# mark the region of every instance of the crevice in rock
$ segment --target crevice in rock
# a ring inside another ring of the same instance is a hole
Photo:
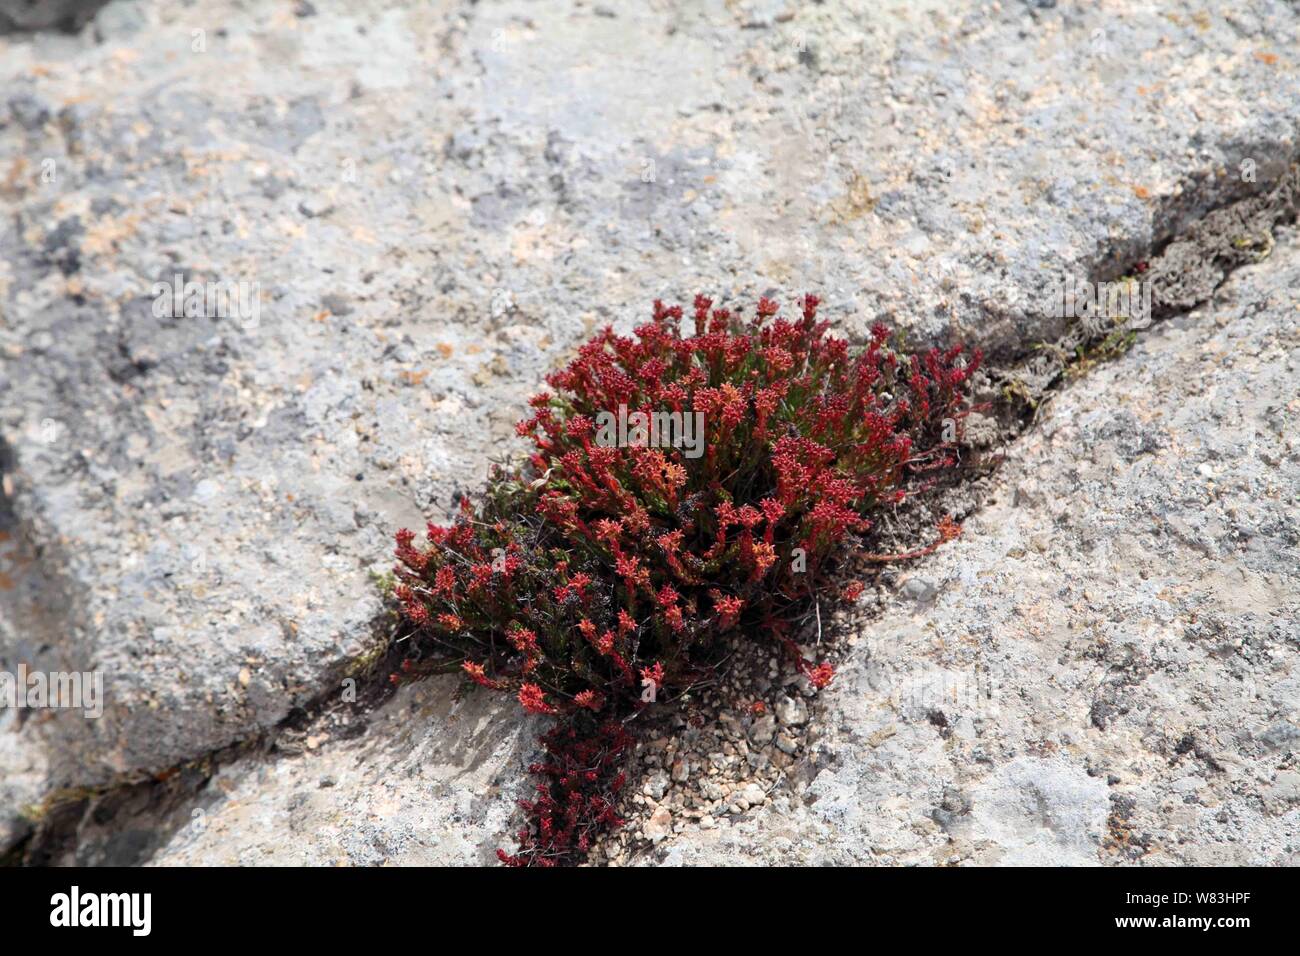
[[[159,823],[187,806],[199,806],[216,768],[249,753],[293,755],[297,741],[343,707],[334,685],[273,728],[235,744],[149,775],[138,775],[92,790],[50,793],[31,833],[0,862],[37,865],[68,861],[131,865],[146,862],[180,824],[161,830]],[[894,542],[914,540],[942,514],[952,513],[959,521],[977,512],[987,500],[1000,459],[999,451],[1034,425],[1040,407],[1105,336],[1083,335],[1076,329],[1060,341],[1001,359],[984,373],[982,399],[994,403],[993,430],[980,438],[980,454],[965,463],[964,473],[912,502],[906,511],[878,523],[872,546],[887,551]],[[1204,303],[1238,267],[1267,257],[1276,228],[1295,219],[1300,198],[1300,170],[1294,164],[1270,190],[1223,204],[1130,264],[1129,274],[1137,274],[1138,262],[1145,262],[1144,278],[1170,280],[1154,304],[1152,319],[1162,321],[1185,314]],[[390,621],[383,615],[371,623],[379,656],[358,668],[358,701],[348,704],[354,717],[383,703],[393,693],[387,678],[397,658],[387,643]],[[835,618],[807,621],[802,641],[845,633],[850,618],[855,628],[883,613],[898,573],[889,567],[869,570],[879,588],[873,601]],[[653,718],[654,727],[687,726],[722,718],[723,711],[744,703],[745,687],[731,687],[726,701],[718,697],[688,701]],[[790,776],[814,772],[804,730],[791,744]],[[111,835],[98,843],[90,859],[81,842],[89,827]],[[629,859],[648,851],[654,842],[631,835],[626,845]],[[816,697],[807,702],[811,713],[801,728],[816,726],[821,707]],[[0,442],[0,473],[13,469],[12,451]],[[845,577],[866,574],[868,568],[850,562]],[[4,526],[8,498],[0,495],[0,531]],[[364,719],[349,728],[351,736],[365,732]],[[1110,281],[1101,269],[1089,281]],[[634,815],[627,833],[644,821]],[[639,792],[642,782],[634,780],[628,792]],[[939,713],[931,721],[940,726]]]
[[[30,33],[41,31],[59,31],[67,33],[79,32],[109,0],[5,0],[0,6],[0,35]]]
[[[1151,323],[1187,313],[1209,300],[1220,286],[1241,266],[1261,261],[1270,254],[1277,228],[1296,220],[1300,207],[1300,162],[1291,155],[1283,173],[1271,188],[1217,207],[1179,233],[1155,243],[1144,258],[1135,259],[1118,276],[1151,285]],[[999,410],[1003,443],[1021,432],[1047,393],[1058,387],[1074,366],[1085,365],[1093,352],[1115,333],[1115,329],[1093,332],[1080,321],[1056,342],[1035,344],[985,372],[989,389],[983,397],[987,400],[1008,399]],[[1095,284],[1116,280],[1117,273],[1098,271],[1085,278]],[[1114,355],[1127,350],[1131,340],[1111,351]]]
[[[70,587],[59,569],[65,564],[58,544],[45,543],[15,505],[12,477],[17,469],[17,456],[12,446],[0,437],[0,667],[11,668],[19,662],[25,662],[30,666],[54,670],[72,670],[71,652],[64,640],[75,612]],[[20,715],[19,727],[26,718]]]
[[[870,548],[883,551],[915,541],[945,513],[963,521],[981,510],[988,500],[1006,448],[1034,426],[1045,403],[1071,380],[1085,374],[1098,359],[1090,357],[1108,333],[1089,334],[1080,324],[1047,349],[1025,349],[1020,355],[984,370],[982,388],[975,398],[992,406],[997,436],[986,435],[985,451],[966,462],[964,472],[952,476],[871,533]],[[1300,166],[1293,163],[1273,188],[1214,209],[1148,254],[1142,275],[1175,279],[1153,295],[1152,324],[1185,315],[1210,300],[1217,289],[1240,267],[1266,259],[1277,229],[1296,220],[1300,207]],[[737,661],[728,695],[709,694],[680,712],[656,717],[651,727],[687,735],[691,726],[744,721],[750,741],[761,716],[744,710],[746,702],[783,692],[782,683],[765,677],[767,650],[737,639],[734,649]],[[658,756],[637,751],[642,779],[630,773],[633,807],[624,811],[629,825],[604,837],[593,850],[591,862],[600,862],[603,855],[623,865],[651,853],[667,833],[651,813],[656,803],[639,804],[643,781],[659,774],[671,779]],[[880,618],[896,599],[894,591],[901,567],[872,567],[851,561],[839,572],[846,578],[869,577],[878,587],[861,606],[837,613],[833,619],[807,623],[798,643],[811,644],[825,633],[837,668],[849,648],[835,639]],[[782,721],[779,729],[788,739],[780,749],[791,757],[780,777],[815,776],[818,770],[815,740],[824,715],[820,696],[808,697],[809,718],[794,727]],[[926,714],[940,735],[947,735],[948,719],[940,710]],[[743,797],[749,776],[742,773],[722,781]],[[669,753],[670,762],[689,761],[700,757],[684,748]],[[1177,753],[1203,754],[1184,741]],[[1099,358],[1118,357],[1126,348]],[[1126,272],[1137,273],[1137,259]],[[1054,361],[1042,363],[1044,353]],[[1094,275],[1089,281],[1108,281]],[[759,735],[771,739],[765,728]]]
[[[59,789],[47,795],[35,812],[34,826],[27,838],[0,858],[0,864],[40,866],[69,864],[129,866],[144,864],[189,818],[176,816],[179,809],[201,809],[213,796],[204,792],[217,770],[242,757],[257,754],[285,758],[302,754],[304,737],[332,724],[331,739],[344,740],[365,733],[368,715],[394,695],[395,688],[388,678],[400,656],[389,644],[390,620],[386,613],[371,621],[371,643],[379,653],[357,661],[311,700],[297,707],[277,725],[256,735],[152,773],[135,773],[100,787]],[[338,688],[346,677],[355,681],[355,694],[345,699]],[[337,720],[346,711],[346,724]]]

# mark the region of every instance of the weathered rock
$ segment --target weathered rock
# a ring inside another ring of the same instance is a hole
[[[482,865],[495,861],[495,848],[512,849],[516,801],[530,794],[533,783],[526,774],[538,725],[513,719],[514,704],[491,694],[472,694],[454,703],[455,678],[439,678],[404,689],[370,718],[364,734],[325,741],[298,756],[248,756],[223,767],[194,802],[180,807],[152,827],[159,845],[144,855],[156,865]],[[79,862],[133,863],[111,856],[117,824],[83,831],[79,840]]]
[[[0,34],[21,31],[56,29],[71,31],[79,29],[92,18],[108,0],[0,0]]]
[[[1206,308],[1150,331],[1130,352],[1062,391],[1013,451],[992,504],[967,524],[964,536],[916,569],[941,585],[928,611],[905,600],[867,627],[818,706],[812,755],[785,809],[771,805],[728,829],[687,828],[661,848],[679,862],[1110,864],[1295,864],[1300,813],[1289,759],[1300,696],[1300,567],[1293,557],[1300,538],[1300,441],[1290,424],[1300,412],[1300,326],[1292,291],[1300,282],[1300,243],[1290,230],[1270,260],[1239,273]]]
[[[0,856],[31,832],[35,811],[45,793],[46,766],[44,749],[28,736],[19,734],[17,711],[0,710]]]
[[[645,837],[657,843],[669,837],[672,831],[672,817],[670,811],[665,806],[657,806],[651,814],[643,830]]]
[[[651,774],[644,787],[644,791],[648,796],[657,801],[662,799],[669,786],[669,775],[661,769]]]
[[[761,747],[771,742],[776,730],[776,722],[774,717],[768,713],[755,719],[749,728],[748,733],[750,740]]]
[[[1027,755],[1013,758],[980,782],[973,795],[972,827],[967,839],[992,846],[1004,852],[996,859],[999,864],[1029,866],[1098,865],[1098,851],[1105,828],[1109,805],[1106,781],[1090,776],[1080,762],[1058,757],[1048,758]]]
[[[775,712],[782,725],[789,727],[794,726],[800,726],[807,722],[808,716],[807,705],[798,697],[783,697],[775,704]]]
[[[686,781],[690,778],[691,770],[691,765],[689,760],[685,758],[677,758],[673,763],[671,769],[671,779],[675,782],[681,783]]]
[[[654,297],[681,298],[703,289],[749,304],[760,293],[820,292],[827,316],[855,335],[884,318],[923,341],[958,337],[1000,352],[1021,351],[1064,328],[1047,288],[1060,274],[1112,278],[1220,203],[1268,191],[1295,158],[1300,92],[1290,57],[1300,16],[1292,5],[1172,2],[1150,12],[957,3],[812,5],[787,17],[716,1],[681,12],[634,5],[612,11],[456,0],[374,10],[320,3],[318,17],[218,0],[203,7],[212,28],[197,32],[181,2],[106,7],[80,38],[41,34],[0,38],[0,200],[0,450],[7,502],[34,557],[24,572],[42,591],[41,640],[1,635],[4,661],[102,671],[109,701],[99,721],[61,715],[15,734],[42,753],[41,790],[139,777],[253,736],[325,694],[386,638],[370,571],[385,569],[392,531],[447,513],[509,443],[521,400],[578,340],[606,321],[627,329]],[[189,317],[162,308],[188,281],[240,294]],[[1095,725],[1123,721],[1128,685],[1109,683],[1089,706]],[[1190,513],[1169,528],[1209,547],[1217,532]],[[933,614],[965,573],[948,565]],[[1219,275],[1213,262],[1188,287],[1202,295]],[[355,798],[337,773],[337,806]],[[0,615],[21,613],[0,589]],[[879,747],[914,745],[903,731]]]

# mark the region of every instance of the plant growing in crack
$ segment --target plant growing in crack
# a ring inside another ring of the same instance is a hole
[[[859,589],[836,586],[832,573],[872,525],[872,514],[928,487],[958,460],[968,381],[980,357],[963,358],[961,346],[909,355],[889,346],[890,330],[878,324],[857,351],[817,319],[818,299],[807,295],[796,320],[781,318],[777,304],[763,298],[749,322],[697,295],[689,321],[680,307],[655,302],[652,320],[625,337],[606,329],[582,347],[573,363],[550,376],[517,430],[535,445],[529,460],[517,469],[494,468],[480,502],[462,501],[461,514],[450,527],[429,526],[423,543],[409,529],[398,532],[392,594],[400,609],[405,674],[414,676],[458,666],[473,683],[515,696],[526,711],[556,718],[556,727],[542,738],[544,759],[529,769],[540,779],[516,853],[497,852],[508,865],[552,865],[579,861],[602,830],[616,825],[629,723],[647,707],[671,701],[713,677],[731,640],[774,641],[815,688],[825,687],[834,676],[830,662],[805,659],[793,626],[814,600],[851,598]],[[901,555],[864,555],[875,562],[925,555],[960,531],[945,517],[932,539]],[[700,423],[697,436],[647,426],[686,422],[688,415]]]

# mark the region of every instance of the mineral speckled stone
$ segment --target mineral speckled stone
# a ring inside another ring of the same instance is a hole
[[[1240,272],[1206,307],[1151,331],[1130,353],[1063,390],[1015,448],[990,505],[967,525],[968,534],[924,562],[925,576],[939,583],[934,609],[923,617],[902,602],[865,628],[819,707],[811,747],[824,758],[791,788],[800,800],[728,828],[686,828],[662,849],[687,865],[744,859],[770,863],[1195,864],[1295,865],[1300,810],[1291,770],[1279,768],[1278,755],[1295,749],[1291,723],[1300,694],[1300,575],[1293,555],[1300,538],[1295,504],[1300,498],[1300,441],[1287,423],[1300,411],[1300,324],[1292,291],[1300,280],[1300,242],[1287,230],[1269,260]],[[779,825],[791,841],[778,849],[764,837]],[[1043,552],[1026,545],[1040,535],[1050,543]]]
[[[1064,274],[1113,280],[1236,199],[1268,195],[1298,156],[1297,6],[1180,0],[1149,6],[998,3],[608,5],[453,0],[387,5],[116,2],[0,6],[0,462],[6,530],[25,556],[0,579],[0,665],[102,671],[105,716],[0,724],[0,842],[5,850],[31,830],[30,808],[66,788],[125,785],[283,729],[314,702],[335,702],[387,637],[373,572],[387,570],[393,531],[445,516],[511,445],[526,395],[599,324],[629,330],[650,302],[714,289],[735,302],[818,292],[825,316],[855,338],[883,319],[921,342],[959,338],[1008,361],[1062,335],[1050,288]],[[1207,306],[1144,334],[1131,351],[1063,390],[1011,452],[998,497],[957,542],[922,563],[881,618],[857,632],[842,674],[799,726],[771,714],[689,749],[690,776],[664,792],[699,803],[656,823],[656,849],[612,848],[621,860],[833,862],[1294,862],[1295,788],[1275,761],[1295,748],[1296,560],[1296,258],[1292,237],[1220,235],[1249,266]],[[96,862],[486,862],[507,839],[536,730],[504,707],[434,681],[289,758],[281,751],[233,757],[192,803],[140,812],[134,844],[87,816],[72,855]],[[728,815],[728,795],[698,796],[710,774],[798,797]],[[192,284],[230,286],[229,308],[209,317],[160,308]],[[1188,258],[1179,295],[1203,298],[1228,266]],[[942,809],[947,785],[970,795],[970,809]],[[767,818],[781,818],[784,843],[766,844]],[[1007,788],[1038,792],[1041,813]]]

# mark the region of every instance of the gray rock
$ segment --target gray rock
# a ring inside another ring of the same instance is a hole
[[[1151,330],[1125,355],[1063,389],[1014,448],[985,508],[966,521],[964,535],[917,566],[913,574],[950,582],[922,621],[902,597],[864,628],[820,703],[809,746],[817,761],[784,810],[768,805],[732,831],[685,828],[668,842],[684,863],[935,864],[1267,865],[1294,862],[1293,835],[1300,819],[1293,772],[1276,768],[1278,752],[1294,744],[1290,719],[1300,684],[1295,621],[1300,620],[1300,570],[1290,555],[1300,539],[1291,502],[1300,499],[1300,445],[1294,430],[1274,425],[1271,410],[1294,403],[1300,344],[1291,290],[1300,282],[1300,236],[1287,229],[1268,260],[1239,272],[1218,294],[1213,305]],[[1110,455],[1116,422],[1131,419],[1162,438],[1140,456]],[[1099,700],[1109,702],[1105,722],[1088,719]],[[1017,500],[1016,489],[1033,481],[1040,494]],[[1049,543],[1043,551],[1023,546],[1038,535]],[[1200,544],[1207,533],[1221,543],[1212,553]]]
[[[933,582],[921,577],[911,576],[905,581],[900,589],[901,594],[923,606],[927,606],[933,603],[938,589]]]
[[[776,716],[784,726],[801,726],[808,721],[808,708],[802,699],[797,697],[782,697],[776,703],[774,709]]]
[[[660,806],[653,811],[643,829],[644,835],[653,842],[658,843],[670,836],[672,832],[672,817],[670,812],[666,807]]]
[[[511,720],[514,707],[511,701],[489,693],[472,693],[455,703],[456,678],[440,678],[400,690],[394,699],[369,718],[365,734],[355,735],[343,727],[316,748],[292,759],[251,755],[224,766],[193,803],[182,805],[157,826],[166,841],[147,855],[153,865],[485,865],[495,860],[495,848],[514,850],[515,801],[530,794],[531,783],[526,773],[538,724]],[[107,832],[84,828],[79,840],[80,861],[93,863],[108,846]],[[202,809],[202,826],[196,826],[194,809]]]
[[[670,786],[669,774],[661,770],[657,770],[650,775],[643,789],[645,794],[657,801],[661,800]]]
[[[12,32],[57,29],[71,31],[79,29],[94,16],[97,10],[105,4],[108,0],[0,0],[0,35]]]
[[[1173,0],[1160,14],[970,2],[799,8],[790,20],[769,4],[713,5],[696,18],[633,4],[612,17],[513,0],[491,5],[400,5],[316,15],[214,0],[205,50],[174,56],[175,26],[193,14],[180,0],[163,0],[129,23],[105,13],[113,57],[87,38],[22,37],[49,68],[34,76],[28,54],[0,57],[7,104],[0,153],[27,158],[4,182],[0,246],[0,446],[6,506],[38,555],[0,597],[0,657],[103,672],[108,702],[100,720],[56,718],[22,741],[35,792],[136,779],[259,735],[338,686],[388,636],[370,573],[387,567],[392,532],[444,517],[512,442],[516,412],[548,371],[601,322],[629,330],[653,300],[709,290],[737,304],[818,291],[826,317],[859,341],[874,320],[894,322],[916,343],[960,338],[1004,358],[1056,337],[1070,323],[1052,308],[1057,277],[1114,278],[1169,239],[1168,301],[1205,297],[1230,265],[1265,255],[1274,209],[1234,212],[1233,200],[1270,195],[1296,157],[1300,91],[1268,48],[1293,42],[1300,12],[1286,3],[1225,12],[1200,0]],[[1129,773],[1130,755],[1163,794],[1159,762],[1251,761],[1239,737],[1288,717],[1287,684],[1260,663],[1291,634],[1293,521],[1278,502],[1292,492],[1290,315],[1242,280],[1214,311],[1232,318],[1210,341],[1180,325],[1091,379],[1023,445],[1015,487],[1041,486],[1014,511],[1000,504],[920,573],[945,585],[925,614],[947,642],[941,652],[908,616],[881,624],[878,678],[850,665],[832,699],[847,748],[898,725],[870,751],[891,760],[884,776],[819,764],[802,827],[838,826],[878,857],[931,861],[937,780],[968,773],[965,789],[1044,742]],[[193,856],[294,858],[294,840],[272,824],[300,784],[311,789],[291,810],[304,829],[366,804],[347,773],[324,790],[269,761],[235,785],[277,812],[246,811],[224,846],[197,840]],[[1140,800],[1133,820],[1155,858],[1185,860],[1236,843],[1269,860],[1287,818],[1195,822],[1195,842]],[[974,662],[1022,694],[993,697],[1015,718],[1004,734],[932,697],[945,680],[975,682]],[[1191,727],[1196,680],[1212,702],[1258,693],[1231,730],[1216,710],[1205,738],[1180,754],[1151,715]],[[188,318],[159,309],[176,274],[185,282],[245,284],[236,308]],[[456,800],[424,810],[404,795],[391,811],[409,835]],[[901,697],[887,715],[864,700],[873,679]],[[798,844],[795,855],[850,858],[845,843]],[[1211,409],[1179,376],[1236,397]],[[1201,346],[1233,365],[1219,381]],[[345,320],[321,303],[327,294],[351,305]],[[1186,240],[1211,220],[1217,244]],[[1006,557],[1040,539],[1032,559]],[[945,713],[951,736],[925,715]]]
[[[1289,770],[1278,773],[1271,787],[1271,796],[1285,804],[1300,803],[1300,772]]]
[[[1109,806],[1106,782],[1089,776],[1081,765],[1064,759],[1023,756],[1010,761],[982,782],[973,795],[973,839],[987,841],[1004,850],[996,862],[1006,865],[1098,865]]]
[[[751,724],[748,731],[749,739],[758,746],[763,746],[771,742],[776,730],[776,719],[770,714],[766,714],[755,719]]]
[[[353,309],[351,304],[346,296],[331,293],[323,297],[321,301],[322,306],[332,314],[339,317],[345,317],[353,313]]]
[[[93,17],[93,30],[97,40],[102,43],[107,41],[120,42],[146,27],[149,22],[149,6],[134,0],[110,0]]]
[[[987,509],[967,521],[967,533],[918,567],[926,577],[955,583],[937,596],[926,628],[918,625],[911,602],[899,602],[867,626],[820,702],[808,773],[777,788],[793,787],[792,800],[761,801],[761,787],[730,794],[703,779],[702,797],[723,802],[698,824],[680,820],[677,833],[667,809],[657,808],[646,835],[680,864],[937,864],[1182,864],[1287,862],[1299,817],[1293,775],[1275,770],[1273,746],[1291,740],[1287,722],[1269,722],[1296,699],[1293,623],[1300,611],[1300,576],[1285,554],[1296,534],[1287,505],[1300,491],[1296,435],[1268,424],[1273,407],[1292,401],[1300,354],[1289,298],[1274,292],[1300,284],[1300,248],[1288,237],[1269,261],[1234,278],[1214,307],[1153,330],[1127,355],[1059,393],[1038,426],[1015,446]],[[330,761],[340,803],[295,808],[301,831],[283,832],[273,822],[288,790],[287,767],[262,759],[242,769],[228,809],[243,822],[196,837],[187,833],[155,855],[155,861],[317,860],[316,841],[296,834],[324,829],[326,847],[337,853],[338,841],[323,821],[362,814],[374,778],[347,772],[358,757],[327,745],[312,761]],[[1146,420],[1193,443],[1170,441],[1148,455],[1101,468],[1081,462],[1076,450],[1095,447],[1109,420],[1098,408]],[[1175,508],[1233,528],[1255,527],[1229,558],[1210,558],[1191,541],[1163,531]],[[1127,702],[1102,729],[1087,722],[1104,674],[1123,687]],[[389,827],[445,811],[447,796],[430,800],[412,787]],[[1253,435],[1254,452],[1213,459],[1215,442]],[[1014,502],[1014,491],[1033,476],[1045,491],[1033,506]],[[930,715],[937,710],[971,734],[945,737]],[[361,739],[360,748],[382,748],[391,733],[381,723]],[[457,725],[489,731],[501,714],[482,713]],[[393,862],[448,858],[422,852],[390,856]],[[1036,535],[1049,538],[1045,552],[1017,546]],[[767,713],[757,725],[761,737],[776,730],[775,716]],[[1208,480],[1199,467],[1212,459],[1222,471]],[[1222,494],[1195,497],[1212,480]],[[302,773],[304,788],[322,772]],[[481,829],[471,839],[498,839]],[[447,730],[429,726],[430,740]]]
[[[0,709],[0,856],[6,852],[31,831],[37,808],[45,794],[45,780],[47,773],[45,753],[32,732],[22,733],[17,725],[17,712]]]
[[[39,131],[50,118],[50,112],[46,104],[36,97],[29,93],[18,93],[8,99],[8,106],[10,114],[20,125],[25,131],[32,132]]]
[[[1294,749],[1300,742],[1300,727],[1288,722],[1280,722],[1268,728],[1264,733],[1260,734],[1259,739],[1266,747],[1272,750]]]

